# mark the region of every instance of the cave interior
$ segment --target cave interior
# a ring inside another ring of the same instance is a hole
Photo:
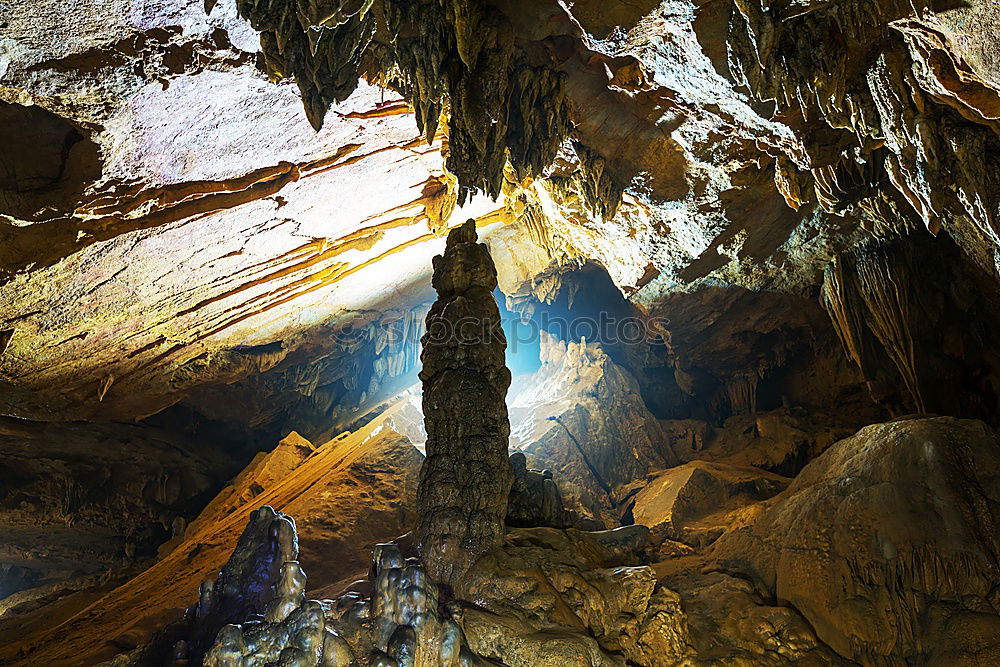
[[[756,666],[995,667],[1000,661],[1000,4],[993,0],[153,0],[0,2],[0,665],[60,667],[589,667]]]

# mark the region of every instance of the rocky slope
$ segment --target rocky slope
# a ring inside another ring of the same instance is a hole
[[[317,447],[294,432],[269,454],[261,454],[224,488],[178,536],[161,547],[161,557],[143,572],[110,590],[91,590],[85,604],[77,600],[61,603],[75,605],[62,620],[59,642],[50,642],[48,619],[63,614],[59,601],[47,607],[8,610],[0,620],[0,630],[6,638],[0,651],[0,661],[18,664],[63,665],[94,664],[146,643],[160,627],[175,620],[197,595],[203,581],[213,579],[235,545],[251,511],[268,504],[295,512],[301,537],[300,559],[311,576],[311,589],[340,588],[363,575],[367,568],[367,552],[376,543],[407,531],[413,520],[417,476],[422,457],[404,438],[381,426],[389,414],[380,415],[361,428]]]

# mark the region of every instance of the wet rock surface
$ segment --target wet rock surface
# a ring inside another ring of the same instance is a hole
[[[198,600],[192,612],[192,631],[186,643],[187,654],[182,653],[186,645],[174,646],[175,656],[180,659],[191,659],[198,662],[204,655],[208,664],[217,662],[209,649],[215,638],[224,627],[255,614],[264,614],[272,620],[282,620],[287,613],[286,607],[302,594],[304,579],[296,566],[289,563],[298,559],[298,542],[293,520],[286,515],[276,513],[269,505],[251,513],[248,524],[238,540],[233,554],[221,569],[215,582],[208,580],[201,585]]]

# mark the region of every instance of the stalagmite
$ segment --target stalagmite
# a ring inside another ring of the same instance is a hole
[[[504,360],[506,342],[492,291],[497,285],[496,269],[485,245],[479,244],[473,219],[449,233],[444,254],[434,258],[433,285],[439,296],[428,315],[422,355],[423,408],[427,433],[426,454],[418,491],[418,511],[421,518],[418,534],[421,556],[433,580],[455,585],[479,556],[500,545],[513,475],[507,457],[509,426],[505,397],[511,377]]]

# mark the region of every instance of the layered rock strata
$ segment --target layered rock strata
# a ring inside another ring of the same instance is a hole
[[[589,261],[604,267],[616,287],[650,314],[671,319],[676,358],[645,364],[657,376],[657,399],[676,416],[724,418],[765,402],[839,400],[820,383],[792,386],[825,359],[794,361],[823,347],[830,328],[805,330],[798,315],[816,307],[815,290],[830,259],[864,240],[898,238],[915,227],[942,254],[948,234],[991,283],[996,279],[995,108],[997,96],[996,13],[990,3],[833,2],[825,3],[642,2],[611,10],[596,3],[440,2],[219,2],[207,16],[199,3],[125,0],[89,6],[68,22],[58,3],[47,0],[34,12],[7,5],[0,83],[5,152],[1,188],[0,382],[5,412],[38,419],[132,419],[184,399],[194,409],[269,428],[265,443],[292,427],[318,439],[332,416],[341,426],[374,395],[389,396],[399,369],[412,370],[412,350],[373,360],[368,348],[329,352],[345,319],[410,311],[425,300],[411,291],[450,218],[516,221],[524,252],[501,261],[524,273],[522,285],[504,285],[519,300],[528,292],[544,303],[561,269]],[[502,192],[504,199],[451,215],[466,187]],[[960,414],[984,418],[995,401],[976,369],[977,397]],[[741,356],[733,361],[698,334],[714,321]],[[325,129],[315,134],[300,109],[304,100],[313,120],[326,113]],[[222,409],[219,395],[239,391],[239,409]],[[269,84],[262,69],[296,81]],[[753,315],[766,305],[780,327]],[[435,143],[418,141],[415,119]],[[433,131],[444,111],[449,134]],[[815,49],[801,46],[802,35],[815,36]]]
[[[496,269],[485,245],[477,243],[476,223],[472,220],[449,233],[444,254],[434,258],[433,285],[439,296],[428,314],[422,354],[423,410],[427,436],[425,461],[421,472],[417,506],[421,521],[417,533],[423,562],[433,580],[453,584],[470,568],[477,558],[501,544],[508,499],[513,479],[507,455],[509,426],[505,397],[511,378],[504,359],[506,342],[493,292],[497,285]]]

